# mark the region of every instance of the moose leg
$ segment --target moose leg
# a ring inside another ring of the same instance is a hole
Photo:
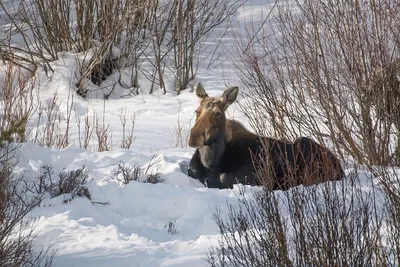
[[[237,183],[236,176],[231,173],[224,173],[220,174],[220,179],[219,177],[221,187],[219,188],[233,188],[233,184],[235,184]]]
[[[198,180],[206,186],[210,188],[221,188],[221,184],[219,180],[219,173],[216,172],[208,169],[203,165],[200,159],[200,154],[198,149],[197,149],[191,159],[188,170],[188,176]]]
[[[198,149],[197,148],[195,152],[193,155],[189,165],[188,172],[188,176],[200,180],[204,185],[204,180],[205,168],[202,163],[200,159],[200,154]]]
[[[245,185],[247,184],[254,185],[260,185],[261,183],[256,178],[254,174],[254,168],[252,164],[245,164],[241,166],[236,171],[225,173],[220,174],[220,181],[223,188],[233,188],[233,184],[241,183]]]

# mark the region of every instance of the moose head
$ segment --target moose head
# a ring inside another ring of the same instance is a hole
[[[225,111],[237,98],[239,87],[233,87],[227,88],[219,98],[215,97],[209,97],[201,83],[198,83],[196,90],[196,94],[199,100],[199,106],[196,110],[196,120],[194,125],[190,132],[189,147],[200,148],[206,145],[209,145],[220,138],[223,138],[225,133],[225,126],[226,120]]]

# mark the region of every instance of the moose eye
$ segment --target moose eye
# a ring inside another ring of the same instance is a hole
[[[216,117],[218,117],[222,114],[221,113],[220,111],[216,111],[215,114]]]

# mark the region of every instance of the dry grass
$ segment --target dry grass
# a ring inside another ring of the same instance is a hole
[[[181,111],[181,107],[182,105],[181,100],[178,99],[178,112],[176,124],[174,127],[175,133],[175,140],[171,145],[171,147],[176,148],[187,148],[188,146],[187,139],[188,141],[190,133],[192,118],[186,122],[182,122],[180,113]]]
[[[24,142],[26,139],[26,126],[34,109],[34,99],[33,92],[34,81],[29,79],[32,78],[11,61],[7,64],[3,74],[4,75],[0,85],[0,104],[1,108],[0,117],[0,124],[2,139],[9,142],[13,141]]]
[[[128,131],[127,125],[128,119],[127,107],[121,110],[121,112],[117,115],[119,116],[122,127],[122,138],[120,148],[127,149],[129,149],[133,142],[135,138],[133,134],[134,130],[135,122],[135,116],[134,112],[130,117],[130,120],[131,126]]]

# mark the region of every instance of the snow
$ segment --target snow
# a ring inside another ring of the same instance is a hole
[[[48,119],[39,117],[48,107],[53,97],[57,96],[56,111],[60,133],[65,129],[68,110],[72,112],[69,145],[63,149],[44,147],[30,141],[23,143],[19,149],[17,171],[33,179],[39,176],[43,165],[51,165],[57,174],[64,169],[71,170],[85,166],[89,171],[88,189],[92,199],[78,197],[64,204],[64,196],[46,199],[28,216],[37,222],[37,237],[35,241],[39,245],[52,244],[57,249],[53,267],[74,266],[144,266],[188,266],[195,267],[208,266],[203,257],[210,247],[218,244],[219,230],[212,217],[215,206],[219,207],[223,216],[229,213],[227,204],[238,205],[238,196],[242,189],[249,198],[256,187],[237,185],[232,189],[219,190],[206,188],[199,182],[187,176],[185,172],[194,150],[186,145],[190,128],[193,124],[198,101],[190,86],[179,95],[175,95],[173,75],[167,76],[167,95],[157,91],[148,95],[150,83],[140,76],[141,92],[138,96],[122,97],[130,94],[131,89],[118,86],[108,100],[103,101],[103,95],[110,92],[115,76],[111,75],[101,86],[102,90],[92,90],[85,99],[73,93],[77,69],[76,61],[90,55],[62,53],[59,60],[50,63],[55,72],[49,76],[41,70],[35,78],[37,91],[34,98],[38,101],[38,110],[29,121],[30,139],[37,134],[42,135]],[[227,55],[235,42],[227,35],[221,41],[224,45],[218,62],[210,68],[201,64],[193,86],[200,81],[210,96],[219,96],[226,87],[241,84],[229,60],[233,55]],[[132,166],[150,166],[149,172],[160,173],[163,183],[153,184],[136,181],[123,185],[113,179],[112,172],[119,162]],[[87,150],[80,147],[84,133],[84,123],[86,116],[93,122],[97,118],[111,129],[111,151],[96,152],[97,142],[93,135]],[[258,24],[262,23],[270,7],[263,1],[252,0],[236,13],[238,24],[230,31],[239,32],[244,28],[243,24],[253,20]],[[132,128],[131,116],[135,116],[134,125],[134,141],[128,149],[120,149],[123,132],[120,117],[121,112],[127,112],[126,133]],[[248,122],[236,102],[227,109],[227,117],[238,120],[250,129]],[[360,187],[369,188],[369,180],[362,176]],[[176,234],[167,233],[170,222],[176,226]],[[117,58],[121,52],[115,47],[112,52],[113,58]],[[88,81],[88,89],[96,89],[95,85]],[[176,133],[181,128],[181,140]],[[239,95],[238,103],[245,100]],[[127,75],[122,75],[122,79],[128,79]]]
[[[140,154],[129,150],[121,149],[109,152],[88,152],[73,145],[61,150],[46,148],[27,141],[20,147],[19,162],[19,171],[23,171],[30,177],[37,177],[40,173],[40,166],[47,164],[51,165],[56,173],[65,169],[75,169],[84,165],[90,170],[88,188],[92,199],[77,198],[65,205],[63,196],[45,200],[30,216],[38,219],[38,236],[36,242],[43,244],[54,244],[57,249],[54,266],[186,266],[206,266],[203,259],[209,245],[216,244],[219,231],[212,218],[213,208],[218,204],[223,212],[227,212],[227,202],[236,206],[239,190],[243,190],[243,186],[236,186],[231,190],[220,190],[204,188],[202,184],[182,173],[180,167],[189,163],[191,152],[184,149],[173,149],[161,152],[159,158],[153,168],[162,174],[163,183],[152,184],[135,181],[121,187],[111,178],[111,170],[120,161],[133,165],[138,164],[143,166],[151,160],[151,154]],[[176,222],[177,234],[169,234],[167,225],[171,222]],[[252,188],[247,187],[249,197]],[[107,204],[91,204],[96,203],[109,203]]]

